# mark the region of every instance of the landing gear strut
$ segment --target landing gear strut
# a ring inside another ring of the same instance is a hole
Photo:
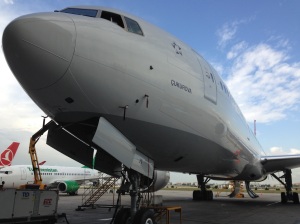
[[[272,176],[282,184],[285,186],[286,192],[281,192],[281,203],[285,203],[289,201],[293,201],[295,204],[299,204],[299,196],[297,192],[292,192],[292,180],[291,169],[286,169],[285,171],[284,169],[284,174],[282,177],[278,177],[274,174],[271,174]],[[279,179],[281,178],[285,178],[285,183],[281,180]]]
[[[140,178],[139,174],[136,171],[130,170],[128,171],[128,175],[132,188],[130,191],[131,203],[131,218],[132,220],[134,216],[137,211],[137,207],[139,188]]]
[[[207,191],[205,186],[210,180],[209,178],[205,178],[204,180],[204,175],[200,174],[198,176],[197,174],[198,188],[199,186],[200,190],[194,190],[193,193],[193,200],[203,200],[207,201],[209,200],[213,200],[213,192],[211,190]]]
[[[140,207],[140,202],[141,198],[140,189],[141,175],[137,172],[131,169],[127,171],[127,175],[120,188],[122,192],[121,193],[129,192],[131,199],[131,203],[130,208],[121,208],[116,215],[114,222],[114,224],[155,224],[154,213],[152,210],[144,208],[142,210]],[[131,187],[130,191],[129,187]]]
[[[259,196],[253,191],[252,190],[250,187],[250,182],[249,181],[245,181],[246,189],[248,193],[249,196],[254,199],[254,198],[258,198]]]

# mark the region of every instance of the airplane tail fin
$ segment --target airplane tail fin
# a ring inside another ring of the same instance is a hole
[[[39,163],[39,165],[43,165],[47,162],[45,161],[43,161]]]
[[[13,142],[10,146],[1,153],[0,158],[0,166],[10,166],[14,157],[16,153],[20,143],[16,142]]]

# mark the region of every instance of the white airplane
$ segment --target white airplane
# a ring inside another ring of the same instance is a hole
[[[80,185],[86,181],[98,181],[100,177],[100,173],[96,170],[88,168],[82,167],[74,167],[52,166],[42,166],[40,169],[43,181],[43,183],[47,185],[47,188],[53,189],[54,188],[58,190],[62,193],[67,193],[70,195],[76,195]],[[3,187],[8,188],[18,188],[22,185],[27,184],[34,184],[34,175],[32,166],[28,165],[16,165],[14,166],[6,167],[0,170],[0,179],[2,184],[4,180]]]
[[[153,186],[167,179],[167,172],[163,175],[157,175],[157,170],[181,172],[196,174],[200,190],[193,192],[194,200],[212,200],[212,193],[204,188],[209,179],[222,180],[245,181],[247,190],[252,198],[258,197],[249,187],[250,181],[263,181],[269,174],[281,181],[275,174],[278,170],[284,172],[286,192],[281,192],[282,202],[290,200],[299,203],[298,193],[292,191],[292,180],[291,169],[300,166],[300,155],[286,156],[270,156],[262,155],[262,148],[249,127],[227,87],[216,71],[203,57],[177,38],[135,16],[116,10],[99,7],[79,6],[64,9],[60,11],[31,14],[20,17],[11,22],[6,28],[3,35],[3,50],[7,61],[14,75],[30,97],[52,120],[44,126],[44,130],[48,129],[47,144],[74,159],[89,166],[93,148],[97,148],[96,169],[114,176],[125,175],[131,186],[131,209],[120,209],[114,223],[154,223],[152,210],[138,208],[138,193],[151,184]]]

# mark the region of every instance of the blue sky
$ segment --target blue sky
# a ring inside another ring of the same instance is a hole
[[[244,114],[251,128],[253,125],[253,119],[257,119],[257,136],[266,154],[285,154],[300,153],[300,9],[300,0],[253,0],[249,1],[231,0],[195,0],[183,1],[169,0],[161,1],[119,0],[77,1],[48,0],[41,1],[33,0],[0,0],[0,37],[2,38],[3,29],[13,19],[24,14],[45,11],[52,11],[72,5],[100,5],[119,9],[138,16],[176,36],[205,57],[217,70],[229,87],[231,92]],[[31,163],[27,151],[30,136],[41,127],[43,114],[26,95],[13,76],[7,66],[1,49],[0,54],[0,64],[1,68],[0,79],[0,150],[9,145],[11,141],[21,141],[20,149],[13,164]],[[67,158],[45,145],[45,136],[40,140],[39,161],[46,160],[49,165],[79,165]],[[172,181],[196,181],[196,178],[187,175],[181,176],[172,174]],[[295,181],[300,183],[300,172],[295,170]]]

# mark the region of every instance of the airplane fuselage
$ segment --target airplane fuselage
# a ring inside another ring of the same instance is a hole
[[[133,33],[108,20],[64,13],[41,13],[21,17],[12,22],[4,32],[3,47],[8,62],[17,79],[34,102],[49,116],[59,124],[66,126],[97,117],[104,117],[134,144],[138,151],[152,159],[156,169],[201,174],[216,178],[229,179],[258,180],[265,176],[260,161],[261,147],[246,122],[242,114],[223,81],[214,69],[195,51],[178,39],[156,27],[136,17],[120,13],[126,25],[125,16],[137,21],[142,30],[142,34]],[[80,136],[85,140],[90,140],[89,136]]]
[[[75,181],[81,184],[85,181],[93,180],[97,181],[100,177],[98,171],[87,168],[73,167],[51,166],[42,166],[40,167],[43,183],[49,187],[53,186],[57,186],[59,182],[66,181]],[[0,180],[5,182],[4,185],[5,188],[18,188],[22,185],[27,184],[34,184],[34,175],[33,171],[32,166],[28,165],[16,165],[9,167],[3,168],[0,172]]]

